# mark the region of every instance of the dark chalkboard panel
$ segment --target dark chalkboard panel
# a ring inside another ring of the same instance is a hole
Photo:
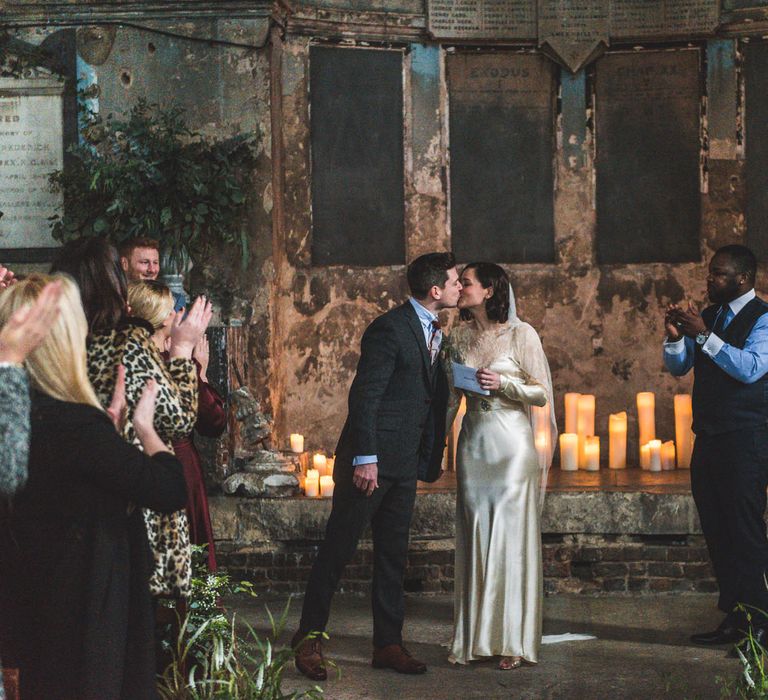
[[[450,133],[450,195],[452,247],[460,261],[483,260],[510,263],[554,262],[553,170],[554,136],[555,64],[539,55],[503,53],[459,53],[447,55]]]
[[[700,202],[700,52],[696,49],[675,51],[653,51],[606,55],[596,63],[596,162],[597,254],[599,263],[683,262],[699,260]]]
[[[747,193],[746,212],[747,243],[761,260],[768,260],[768,42],[760,41],[750,41],[745,47],[744,81],[745,101],[746,195]]]
[[[313,225],[312,238],[312,261],[318,265],[341,264],[367,266],[402,264],[405,258],[404,217],[402,53],[397,51],[312,47],[310,53],[310,79]]]

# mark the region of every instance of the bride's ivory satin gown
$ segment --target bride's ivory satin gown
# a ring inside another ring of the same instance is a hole
[[[457,445],[457,485],[454,633],[449,660],[453,663],[462,663],[493,656],[519,656],[529,662],[537,662],[541,639],[543,586],[539,505],[541,470],[526,406],[544,404],[548,400],[547,389],[520,367],[538,367],[539,358],[532,358],[530,353],[542,352],[538,337],[530,326],[522,323],[512,329],[506,324],[484,333],[471,328],[460,328],[451,339],[453,357],[473,367],[487,367],[503,376],[501,389],[488,397],[467,393],[467,408]]]

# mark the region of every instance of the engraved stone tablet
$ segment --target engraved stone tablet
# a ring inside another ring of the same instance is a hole
[[[711,34],[718,27],[720,10],[718,0],[610,0],[610,35],[612,39],[629,38],[684,36],[700,34]]]
[[[435,38],[476,39],[530,39],[537,36],[535,0],[428,0],[428,30]]]
[[[0,249],[17,248],[44,248],[58,246],[51,236],[48,218],[53,215],[60,204],[60,197],[49,191],[48,180],[50,173],[63,167],[63,132],[62,103],[63,81],[51,75],[37,77],[11,78],[0,78],[0,209],[3,213],[0,223]]]
[[[565,66],[575,73],[608,44],[608,0],[538,0],[538,40],[540,46],[546,45]]]

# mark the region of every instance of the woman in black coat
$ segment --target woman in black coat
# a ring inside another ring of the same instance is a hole
[[[141,513],[141,506],[168,513],[183,507],[187,496],[181,465],[159,439],[152,423],[157,386],[150,381],[134,413],[134,426],[144,452],[125,442],[114,426],[124,414],[124,396],[118,391],[109,412],[103,411],[87,378],[85,356],[86,323],[76,285],[66,277],[62,282],[61,313],[47,339],[25,360],[32,389],[31,436],[27,486],[13,499],[0,528],[0,626],[3,663],[20,669],[21,697],[25,700],[96,700],[156,698],[153,613],[148,584],[152,561]],[[34,275],[0,295],[0,327],[15,309],[34,300],[51,278]]]

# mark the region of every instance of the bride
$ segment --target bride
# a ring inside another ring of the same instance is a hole
[[[549,436],[542,441],[553,446],[556,437],[551,380],[548,364],[536,331],[517,317],[512,289],[504,269],[492,263],[470,263],[461,274],[460,317],[468,322],[452,332],[444,358],[477,368],[476,379],[488,395],[465,391],[467,410],[458,440],[456,463],[458,485],[456,523],[454,631],[449,662],[465,664],[483,658],[500,656],[499,669],[506,670],[537,662],[541,639],[543,586],[540,525],[540,514],[552,451],[546,447],[537,455],[532,427],[537,410]],[[458,390],[453,388],[449,424],[453,422],[461,396]]]

